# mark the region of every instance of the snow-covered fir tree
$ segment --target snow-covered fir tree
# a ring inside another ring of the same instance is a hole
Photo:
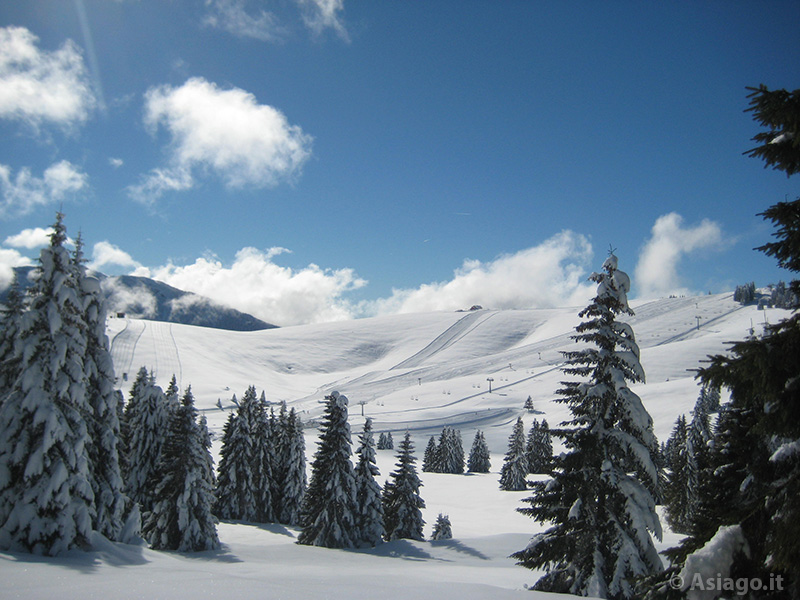
[[[617,257],[610,253],[601,273],[593,273],[590,279],[598,284],[596,297],[579,315],[583,320],[572,339],[587,346],[564,354],[566,362],[563,372],[581,380],[564,382],[556,401],[567,405],[573,417],[554,433],[563,440],[565,452],[554,458],[552,480],[532,483],[534,495],[524,501],[531,507],[518,510],[551,527],[534,537],[528,547],[512,555],[525,567],[545,570],[533,589],[615,599],[635,598],[635,579],[660,572],[661,560],[651,538],[651,533],[660,539],[661,529],[653,497],[657,484],[657,470],[653,460],[657,447],[650,417],[638,396],[629,389],[628,382],[644,382],[644,372],[639,361],[639,352],[631,326],[616,319],[621,314],[632,314],[627,302],[630,281],[627,275],[617,269]]]
[[[162,453],[162,476],[156,487],[152,511],[145,518],[142,533],[154,549],[173,550],[184,552],[192,552],[216,549],[220,546],[217,531],[217,518],[211,513],[214,504],[213,481],[213,471],[210,467],[206,442],[206,434],[197,423],[197,414],[190,386],[181,398],[181,404],[170,416],[167,434]]]
[[[516,422],[509,440],[508,450],[504,458],[504,462],[501,468],[500,489],[507,491],[521,491],[527,489],[528,461],[526,450],[526,439],[523,420],[520,416]]]
[[[673,530],[680,533],[688,533],[690,529],[697,503],[698,468],[693,450],[688,438],[688,429],[685,415],[681,415],[676,422],[669,440],[668,469],[666,484],[663,492],[667,521]]]
[[[380,432],[377,447],[378,450],[393,450],[394,446],[393,440],[391,432]]]
[[[470,452],[467,466],[470,473],[489,473],[491,468],[490,453],[483,432],[479,430],[476,432]]]
[[[532,397],[529,395],[526,400],[523,407],[526,411],[530,412],[534,412],[535,410],[533,402]]]
[[[124,521],[131,509],[131,502],[123,492],[124,486],[120,466],[118,444],[120,436],[120,427],[118,411],[118,398],[114,388],[115,376],[106,333],[106,310],[98,278],[88,277],[83,263],[81,238],[79,234],[73,259],[73,267],[83,311],[85,325],[86,353],[84,359],[87,399],[91,413],[86,418],[89,437],[87,447],[91,482],[94,496],[93,528],[112,540],[127,541],[120,538],[124,530],[138,529],[138,524],[133,523],[126,529]]]
[[[436,541],[453,539],[452,528],[449,516],[439,513],[438,515],[432,531],[431,540]]]
[[[384,516],[380,486],[376,480],[380,473],[376,463],[376,450],[372,430],[372,420],[368,417],[365,422],[363,431],[359,438],[359,446],[356,451],[358,458],[355,468],[357,514],[357,523],[361,544],[375,547],[383,538],[385,534],[384,525]]]
[[[279,507],[273,494],[276,485],[274,480],[275,456],[273,449],[273,434],[270,424],[265,395],[263,391],[261,397],[253,404],[250,418],[253,437],[253,495],[255,504],[254,521],[264,523],[279,521]]]
[[[92,412],[87,400],[84,360],[86,353],[86,333],[82,306],[70,255],[64,246],[67,235],[62,216],[59,212],[48,246],[41,251],[32,292],[30,309],[22,316],[19,334],[20,361],[17,375],[0,407],[0,549],[53,555],[88,543],[94,515],[94,501],[87,449],[88,435],[86,419]]]
[[[24,295],[21,290],[16,272],[15,271],[7,296],[5,306],[0,309],[0,404],[9,392],[19,373],[21,360],[21,352],[19,346],[21,335],[20,329],[22,322],[22,316],[25,310]]]
[[[442,431],[437,445],[431,470],[438,473],[460,474],[464,472],[464,452],[460,432],[446,425]]]
[[[221,450],[217,480],[215,513],[220,519],[229,520],[256,521],[255,475],[253,470],[258,464],[255,449],[256,409],[257,399],[255,389],[250,386],[239,402],[235,417],[227,422]]]
[[[431,436],[429,440],[423,455],[422,472],[436,472],[437,464],[437,445],[435,436]]]
[[[129,398],[123,413],[123,422],[124,446],[127,453],[123,464],[126,470],[123,474],[126,492],[131,500],[139,504],[143,516],[152,509],[155,486],[162,479],[161,465],[161,450],[171,414],[164,394],[161,388],[156,385],[154,377],[143,366],[139,371],[130,391]]]
[[[283,467],[283,475],[279,522],[287,524],[294,525],[299,524],[302,505],[307,487],[305,449],[302,420],[293,407],[289,412],[287,420],[287,448],[285,454],[285,463]]]
[[[406,539],[423,540],[423,531],[424,521],[420,510],[426,506],[418,491],[422,485],[415,467],[416,458],[413,453],[414,447],[408,432],[406,432],[397,456],[396,470],[390,474],[390,480],[385,483],[382,497],[384,512],[385,540],[390,541],[397,539]]]
[[[553,455],[552,442],[548,422],[544,419],[539,423],[535,418],[529,432],[526,446],[526,450],[529,472],[535,474],[549,474]]]
[[[305,495],[301,513],[301,531],[297,540],[299,544],[338,548],[356,548],[360,542],[357,524],[357,511],[355,477],[351,456],[351,434],[347,420],[348,408],[348,399],[337,392],[333,392],[326,398],[326,404],[317,451],[313,460],[309,485]]]

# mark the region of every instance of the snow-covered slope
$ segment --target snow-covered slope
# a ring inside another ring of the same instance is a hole
[[[553,423],[567,417],[562,407],[551,402],[561,379],[561,351],[572,347],[578,308],[563,309],[421,313],[251,332],[231,332],[149,321],[111,319],[108,324],[115,366],[126,390],[141,365],[153,370],[164,387],[174,372],[182,386],[191,384],[199,406],[207,410],[211,427],[221,426],[225,416],[215,405],[229,406],[232,394],[240,395],[250,384],[266,391],[269,401],[285,401],[299,409],[307,422],[321,414],[320,399],[334,389],[349,395],[354,426],[359,423],[361,411],[374,419],[377,430],[410,431],[420,437],[438,432],[445,423],[462,428],[465,441],[476,428],[486,429],[490,450],[504,453],[508,426],[519,414],[529,394],[536,408]],[[765,317],[773,321],[789,314],[778,310],[761,311],[735,303],[730,294],[665,299],[633,305],[636,315],[629,319],[641,349],[647,383],[635,388],[655,418],[658,437],[665,438],[678,414],[690,410],[697,395],[693,371],[707,355],[725,351],[725,342],[744,338],[754,325],[759,332]]]
[[[427,536],[438,512],[449,514],[455,539],[448,542],[393,542],[369,551],[342,551],[294,545],[297,531],[281,527],[221,523],[222,551],[188,556],[99,542],[91,553],[77,552],[55,559],[40,559],[20,554],[0,553],[3,598],[162,598],[193,599],[217,597],[310,599],[323,598],[504,598],[551,599],[559,596],[531,593],[522,588],[537,581],[537,574],[518,567],[506,556],[523,548],[540,526],[514,511],[528,492],[501,492],[496,483],[513,421],[522,414],[528,429],[534,417],[556,424],[569,416],[562,406],[552,401],[562,379],[560,351],[574,347],[572,336],[580,308],[562,309],[413,314],[252,332],[234,332],[150,321],[110,319],[108,332],[120,385],[126,393],[141,365],[153,370],[163,387],[174,373],[183,387],[191,384],[198,405],[207,415],[212,432],[220,432],[234,393],[239,397],[250,384],[266,391],[269,401],[285,400],[302,412],[307,424],[321,414],[321,398],[334,388],[350,397],[351,426],[355,435],[363,423],[362,411],[375,419],[376,429],[412,433],[420,460],[429,435],[438,434],[445,423],[460,427],[467,452],[476,428],[484,431],[492,454],[492,473],[485,475],[422,474]],[[789,312],[740,306],[727,294],[633,304],[637,315],[629,320],[640,344],[647,382],[634,387],[653,417],[659,439],[666,439],[677,415],[692,409],[699,391],[692,372],[707,355],[726,351],[725,342],[744,338],[753,326],[758,334],[766,317],[774,323]],[[382,479],[394,469],[393,451],[378,451]],[[307,428],[307,456],[314,454],[316,430]],[[679,537],[667,531],[658,548],[673,546]],[[538,413],[528,415],[522,407],[529,394]]]

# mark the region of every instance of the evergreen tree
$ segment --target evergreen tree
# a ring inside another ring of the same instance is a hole
[[[221,455],[216,494],[217,502],[215,510],[218,517],[222,519],[237,520],[253,522],[257,521],[256,488],[253,467],[258,465],[255,447],[255,430],[257,426],[257,399],[255,389],[251,386],[245,393],[238,405],[235,418],[231,421],[224,440],[226,445]]]
[[[524,501],[531,507],[518,510],[540,522],[551,524],[550,528],[534,537],[527,548],[513,555],[524,567],[546,570],[534,587],[540,590],[618,599],[635,597],[634,579],[661,571],[661,561],[650,537],[651,533],[660,538],[661,530],[653,498],[657,485],[657,471],[653,459],[658,447],[652,428],[652,420],[638,397],[628,388],[628,382],[639,382],[645,379],[632,327],[616,319],[619,314],[633,314],[626,302],[631,280],[617,268],[617,258],[611,253],[603,266],[603,273],[593,273],[591,279],[598,284],[596,297],[579,315],[584,321],[576,327],[575,341],[586,344],[582,349],[565,352],[566,364],[562,371],[584,380],[564,382],[556,401],[568,405],[574,418],[554,433],[563,440],[566,451],[554,459],[553,480],[533,483],[534,495]]]
[[[783,597],[800,597],[800,507],[796,499],[800,494],[800,364],[800,316],[795,312],[789,319],[767,328],[764,336],[734,343],[726,354],[711,357],[709,365],[700,370],[699,377],[703,384],[730,389],[730,401],[720,413],[710,455],[711,486],[702,488],[701,509],[692,526],[691,535],[669,553],[675,565],[662,579],[645,582],[652,590],[648,598],[669,598],[671,593],[667,580],[693,553],[703,550],[720,532],[731,531],[740,536],[748,550],[722,557],[731,561],[730,577],[767,580],[777,575],[783,578]],[[793,175],[800,171],[800,91],[768,90],[764,85],[752,89],[750,107],[755,119],[767,129],[753,138],[759,145],[746,153],[764,160],[767,165]],[[799,198],[791,202],[779,202],[759,214],[776,225],[775,240],[756,249],[777,259],[779,265],[796,273],[800,271],[800,202]],[[794,296],[800,296],[800,280],[794,279],[789,286]],[[755,598],[769,598],[766,589],[750,594]]]
[[[532,399],[533,398],[529,395],[526,400],[523,408],[528,412],[534,412],[534,405]]]
[[[70,256],[64,245],[67,238],[62,216],[59,212],[48,246],[41,251],[29,310],[23,315],[19,336],[19,372],[0,407],[0,549],[51,555],[88,543],[94,516],[94,504],[87,449],[88,436],[86,417],[92,412],[87,402],[84,366],[86,351],[86,326]]]
[[[377,444],[377,448],[378,450],[382,450],[386,449],[386,433],[384,432],[380,432]]]
[[[664,500],[666,507],[666,515],[668,523],[673,530],[680,533],[689,533],[697,501],[696,495],[698,479],[697,465],[688,436],[688,429],[685,416],[681,415],[677,420],[674,428],[670,437],[670,451],[668,459],[668,466],[669,470],[664,491]]]
[[[509,440],[508,450],[504,458],[504,463],[501,468],[500,489],[507,491],[521,491],[527,489],[527,475],[529,471],[528,460],[526,453],[526,440],[524,428],[524,424],[520,416],[516,422]]]
[[[459,431],[447,426],[444,426],[437,445],[433,463],[433,472],[455,474],[460,474],[464,472],[464,456],[463,445]]]
[[[88,439],[87,448],[91,483],[95,500],[93,522],[93,528],[112,540],[121,540],[126,513],[130,511],[130,501],[124,494],[118,447],[120,432],[117,395],[114,390],[115,376],[106,333],[106,309],[98,279],[87,276],[82,257],[82,243],[79,235],[77,239],[73,265],[86,326],[86,354],[84,359],[87,399],[90,411],[87,420]]]
[[[270,425],[265,396],[262,390],[262,397],[252,403],[250,419],[253,438],[253,465],[252,469],[253,483],[253,496],[255,505],[253,518],[257,522],[265,523],[278,521],[280,507],[276,502],[272,492],[276,486],[274,479],[275,461],[275,456],[272,445],[273,435]],[[255,395],[255,388],[252,388],[252,394]]]
[[[305,443],[303,433],[303,422],[293,407],[289,413],[287,420],[287,435],[288,443],[281,500],[281,507],[280,522],[294,525],[299,523],[304,498],[307,486],[305,463]]]
[[[348,399],[336,391],[326,397],[326,406],[321,427],[320,440],[314,458],[310,483],[304,499],[301,515],[302,530],[297,538],[299,544],[338,548],[356,548],[360,542],[356,518],[357,505],[354,470],[350,458],[352,453],[350,431],[347,419]]]
[[[391,432],[386,432],[385,439],[384,447],[383,449],[389,450],[393,450],[394,446],[392,434]]]
[[[431,539],[435,541],[452,539],[452,529],[450,520],[448,515],[444,515],[439,513],[432,532]]]
[[[438,452],[436,440],[434,436],[431,436],[424,452],[422,470],[424,472],[437,472],[437,460]]]
[[[376,454],[372,431],[372,420],[367,418],[364,425],[364,429],[359,439],[360,443],[356,452],[358,456],[358,461],[355,467],[356,502],[358,507],[357,514],[357,521],[360,539],[362,544],[374,547],[383,539],[385,532],[383,523],[384,517],[381,495],[381,489],[375,478],[379,476],[379,470],[376,464]]]
[[[21,358],[20,345],[22,317],[25,310],[24,296],[20,289],[16,271],[8,292],[5,307],[0,310],[2,317],[0,324],[0,404],[10,391],[20,371]]]
[[[479,429],[476,433],[470,452],[468,463],[468,471],[474,473],[488,473],[491,467],[489,450],[483,433]]]
[[[161,450],[169,423],[170,413],[162,388],[156,385],[154,377],[148,373],[146,368],[142,367],[139,371],[130,392],[129,399],[124,411],[124,432],[127,437],[124,440],[127,456],[124,462],[128,471],[123,476],[126,486],[126,492],[130,499],[139,504],[143,517],[151,510],[154,498],[155,486],[162,478],[161,467]]]
[[[546,474],[550,473],[553,451],[549,427],[547,421],[543,419],[541,423],[537,422],[534,418],[533,424],[529,432],[526,448],[527,459],[529,472],[535,474]]]
[[[396,470],[391,473],[390,480],[385,484],[382,497],[384,512],[386,540],[405,539],[423,540],[423,531],[424,521],[422,517],[421,509],[426,507],[424,501],[419,494],[419,488],[423,486],[417,474],[415,465],[416,459],[413,453],[414,447],[408,431],[402,441],[397,457]]]
[[[289,461],[288,452],[289,445],[288,418],[288,413],[286,401],[280,403],[278,417],[271,411],[269,430],[271,451],[273,485],[272,490],[272,501],[280,516],[281,508],[284,504],[283,497],[285,483],[287,475],[286,469]]]
[[[143,525],[143,534],[154,549],[175,550],[182,552],[192,552],[216,549],[220,546],[216,528],[217,520],[211,511],[214,503],[213,486],[213,472],[206,442],[207,435],[197,423],[197,412],[194,406],[194,399],[189,386],[181,400],[181,406],[170,415],[167,435],[162,452],[162,477],[156,486],[154,504]]]

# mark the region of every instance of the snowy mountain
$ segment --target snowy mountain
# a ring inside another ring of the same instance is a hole
[[[180,290],[162,282],[144,277],[126,275],[112,277],[96,272],[92,274],[99,278],[111,314],[123,313],[132,317],[167,322],[238,331],[254,331],[276,327],[241,311],[220,305],[205,297]],[[22,288],[30,286],[29,277],[34,267],[19,267],[15,269]],[[0,304],[5,301],[6,290],[0,293]]]
[[[561,596],[525,590],[539,575],[516,565],[508,556],[524,547],[541,526],[515,511],[530,492],[501,492],[497,482],[513,424],[521,415],[527,431],[535,417],[555,426],[569,416],[565,407],[552,401],[561,380],[562,350],[576,348],[572,338],[581,306],[560,309],[421,313],[255,331],[240,332],[124,317],[109,319],[108,332],[118,383],[126,395],[138,368],[146,365],[164,388],[174,372],[182,389],[191,384],[198,408],[206,415],[218,454],[221,429],[237,397],[253,384],[273,402],[285,400],[300,413],[306,425],[307,458],[313,453],[317,439],[316,421],[323,412],[322,398],[335,389],[349,397],[351,431],[360,431],[366,415],[373,418],[375,432],[392,431],[396,441],[410,431],[420,463],[427,439],[447,425],[460,430],[467,449],[477,429],[483,431],[492,456],[490,474],[421,473],[426,538],[440,513],[450,517],[454,539],[438,541],[397,540],[370,550],[334,550],[296,545],[297,528],[223,521],[218,530],[223,549],[186,556],[95,540],[92,552],[75,551],[48,561],[16,553],[0,553],[0,577],[13,597],[81,599],[97,596],[123,598],[162,597],[193,600],[218,596],[249,598],[381,598],[392,600],[409,597],[548,600]],[[725,352],[726,342],[761,333],[764,321],[773,323],[789,315],[788,311],[743,306],[726,294],[631,303],[637,315],[626,320],[635,332],[647,381],[631,387],[652,415],[659,440],[666,440],[677,415],[691,411],[699,392],[693,371],[707,355]],[[381,483],[395,467],[395,451],[377,451]],[[675,545],[681,537],[665,528],[664,540],[655,543],[659,551]],[[535,413],[522,408],[531,395]]]

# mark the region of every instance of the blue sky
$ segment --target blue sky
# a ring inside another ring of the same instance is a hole
[[[582,304],[590,294],[585,278],[601,265],[610,244],[633,279],[633,296],[722,291],[754,279],[760,286],[789,276],[752,248],[769,240],[770,228],[756,214],[778,201],[800,195],[799,182],[742,155],[759,129],[748,112],[745,85],[795,89],[800,81],[800,5],[796,2],[556,2],[280,0],[42,0],[2,4],[0,15],[0,285],[7,283],[8,267],[35,259],[42,232],[62,205],[70,235],[81,231],[94,266],[105,272],[147,274],[284,325],[414,310],[449,310],[477,303],[495,308]]]

